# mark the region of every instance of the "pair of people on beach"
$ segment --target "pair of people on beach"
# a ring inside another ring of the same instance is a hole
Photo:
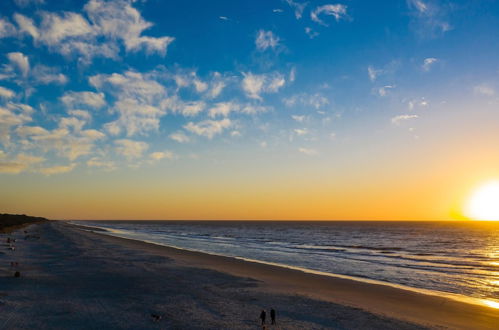
[[[271,307],[270,314],[271,320],[271,324],[273,325],[277,324],[275,322],[276,314],[275,310],[272,308]],[[262,310],[260,314],[261,324],[262,326],[265,325],[266,317],[266,311],[264,310]]]

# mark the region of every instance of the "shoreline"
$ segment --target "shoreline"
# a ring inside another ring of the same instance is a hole
[[[499,323],[499,310],[487,306],[483,303],[475,303],[465,302],[454,297],[423,293],[419,289],[411,290],[383,283],[373,283],[327,273],[315,272],[306,272],[301,269],[295,269],[285,266],[233,257],[219,255],[167,246],[152,242],[148,242],[91,231],[90,226],[79,226],[86,229],[78,229],[103,238],[104,240],[126,245],[130,248],[136,248],[171,258],[183,266],[194,267],[214,270],[235,276],[252,278],[262,282],[261,289],[277,293],[294,294],[334,303],[355,307],[377,314],[415,323],[426,326],[434,326],[456,328],[474,328],[493,329],[495,325]],[[67,223],[66,225],[76,227],[79,225]]]
[[[428,289],[412,287],[405,285],[367,278],[326,272],[297,266],[283,264],[236,256],[232,256],[199,250],[186,248],[145,240],[123,237],[115,233],[111,230],[85,225],[65,222],[72,226],[83,227],[82,230],[93,232],[94,231],[99,234],[155,245],[168,248],[220,257],[229,258],[260,264],[278,267],[317,275],[349,280],[359,282],[370,284],[390,287],[401,290],[408,291],[431,296],[441,297],[468,304],[476,305],[499,310],[499,300],[491,300],[483,298],[479,298],[471,297],[459,294]]]

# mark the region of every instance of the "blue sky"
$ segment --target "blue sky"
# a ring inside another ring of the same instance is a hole
[[[186,167],[201,173],[205,167],[238,159],[238,172],[251,171],[252,161],[260,161],[260,166],[286,170],[286,164],[343,164],[346,168],[357,162],[383,164],[395,158],[404,159],[406,149],[423,150],[440,144],[444,135],[458,134],[467,128],[473,131],[497,122],[499,60],[497,56],[499,45],[499,4],[495,1],[447,1],[425,0],[375,1],[224,1],[96,0],[84,1],[5,0],[0,3],[0,176],[13,186],[37,176],[53,177],[73,173],[90,177],[92,173],[116,171],[165,171],[183,177]]]

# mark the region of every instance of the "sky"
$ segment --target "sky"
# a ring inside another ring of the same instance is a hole
[[[0,4],[0,208],[4,213],[25,213],[57,219],[213,219],[336,220],[445,220],[462,218],[463,206],[476,185],[499,178],[499,3],[491,0],[472,1],[414,0],[370,1],[366,0],[316,1],[269,0],[265,1],[59,0],[2,0]]]

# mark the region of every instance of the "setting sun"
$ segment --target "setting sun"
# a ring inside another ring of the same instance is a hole
[[[475,190],[469,200],[465,211],[467,216],[472,219],[477,220],[499,220],[499,181],[492,181],[481,186]]]

